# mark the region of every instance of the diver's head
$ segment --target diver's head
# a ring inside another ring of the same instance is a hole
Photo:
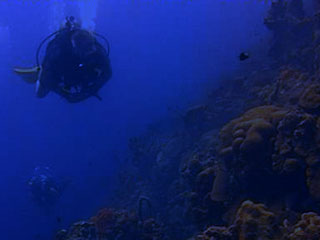
[[[74,16],[68,16],[70,17],[66,17],[65,29],[66,27],[69,30],[74,30],[75,28],[79,28],[80,26],[80,24],[76,21]]]

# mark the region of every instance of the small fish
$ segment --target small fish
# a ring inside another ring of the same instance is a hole
[[[61,223],[62,222],[62,218],[61,217],[57,217],[56,219],[58,223]]]
[[[240,61],[244,61],[248,59],[250,57],[249,53],[245,52],[242,52],[239,56]]]

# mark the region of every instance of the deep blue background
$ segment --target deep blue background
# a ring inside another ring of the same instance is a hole
[[[55,231],[80,219],[84,219],[92,215],[101,207],[105,206],[113,187],[112,176],[116,174],[119,160],[126,155],[127,140],[130,136],[139,135],[148,124],[173,114],[167,110],[176,107],[182,109],[202,101],[208,93],[223,77],[231,75],[244,64],[254,64],[262,53],[254,52],[257,47],[267,41],[266,30],[263,26],[263,19],[267,6],[261,1],[228,0],[138,0],[134,1],[116,0],[98,1],[95,21],[96,31],[108,37],[111,44],[111,60],[113,68],[113,78],[101,91],[102,103],[93,98],[78,104],[70,104],[54,94],[49,94],[45,99],[36,99],[34,86],[26,83],[12,73],[13,66],[32,66],[35,62],[34,55],[40,41],[58,27],[57,23],[64,20],[55,18],[51,11],[63,1],[32,1],[12,0],[0,2],[0,133],[0,206],[1,212],[0,225],[1,239],[22,239],[26,240],[43,239],[51,239]],[[34,167],[39,166],[50,166],[58,178],[70,183],[59,202],[51,211],[36,206],[31,200],[27,190],[27,180],[32,175]],[[60,12],[61,16],[72,14],[79,16],[78,1],[66,1],[66,12]],[[244,50],[253,51],[252,57],[247,63],[239,63],[237,56]],[[62,223],[57,223],[56,216],[62,217]]]

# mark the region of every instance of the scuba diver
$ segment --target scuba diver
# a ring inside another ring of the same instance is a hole
[[[33,175],[28,182],[29,189],[32,197],[33,199],[38,205],[45,206],[51,205],[55,203],[59,198],[61,194],[61,189],[59,185],[51,173],[50,169],[47,167],[35,167]]]
[[[82,29],[80,25],[76,22],[74,17],[66,17],[66,22],[63,28],[53,33],[44,39],[39,46],[36,55],[36,67],[26,69],[20,68],[15,68],[14,72],[22,76],[25,81],[36,84],[36,91],[37,97],[42,98],[46,96],[51,90],[72,103],[79,102],[88,98],[94,96],[101,100],[98,94],[99,89],[111,78],[112,72],[109,57],[109,53],[110,49],[108,41],[102,35]],[[42,45],[52,38],[47,45],[45,55],[41,65],[39,63],[39,55]],[[98,42],[97,37],[103,39],[107,45],[107,50]]]

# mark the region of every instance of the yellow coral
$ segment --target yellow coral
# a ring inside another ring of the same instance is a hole
[[[212,190],[210,194],[210,196],[211,200],[216,201],[224,201],[228,199],[229,191],[229,177],[230,177],[227,171],[223,169],[217,169],[216,172],[215,181],[214,179]]]
[[[313,84],[306,88],[299,100],[299,105],[304,108],[310,110],[318,109],[320,106],[320,85],[318,84]]]
[[[216,239],[216,237],[220,236],[224,236],[225,238],[226,239],[232,235],[229,231],[227,227],[222,227],[212,226],[207,229],[207,230],[202,233],[204,234],[199,235],[194,239],[197,240],[207,240]]]
[[[239,240],[256,239],[273,239],[274,231],[272,227],[275,222],[275,214],[271,212],[266,209],[265,205],[261,204],[255,204],[251,201],[247,200],[248,201],[243,202],[237,213],[237,217],[236,218],[235,223],[238,229]],[[253,236],[257,236],[253,238]]]
[[[232,121],[223,127],[220,133],[220,137],[222,145],[220,152],[221,157],[230,156],[229,154],[231,149],[235,154],[238,150],[243,153],[249,153],[252,151],[256,150],[266,142],[274,134],[275,126],[285,115],[289,111],[273,106],[263,106],[255,108],[248,111],[240,117]]]
[[[293,231],[288,235],[288,239],[291,240],[311,240],[315,239],[316,240],[320,239],[320,218],[316,213],[312,212],[308,212],[301,215],[301,220],[295,225],[294,226]]]
[[[282,218],[284,217],[268,210],[264,204],[256,204],[248,200],[243,202],[238,211],[234,222],[229,227],[221,226],[222,227],[215,226],[211,226],[206,230],[195,238],[195,240],[207,240],[218,239],[233,240],[235,239],[242,240],[256,239],[263,240],[320,240],[320,216],[313,212],[309,212],[301,214],[301,218],[295,225],[290,225],[289,221],[286,218],[281,225]]]
[[[197,183],[201,183],[206,182],[207,179],[212,177],[215,173],[215,171],[213,167],[209,167],[207,168],[206,168],[197,175],[196,183],[197,181]]]
[[[231,226],[227,227],[221,226],[223,227],[212,226],[194,239],[199,240],[204,240],[221,239],[232,240],[236,239],[241,240],[255,239],[264,240],[269,240],[280,239],[278,230],[280,230],[275,227],[279,226],[277,217],[274,213],[269,211],[263,204],[256,204],[248,200],[243,202],[237,212],[235,220]]]
[[[284,161],[283,170],[286,172],[291,173],[289,172],[294,172],[300,168],[300,165],[299,160],[293,158],[289,158]]]

